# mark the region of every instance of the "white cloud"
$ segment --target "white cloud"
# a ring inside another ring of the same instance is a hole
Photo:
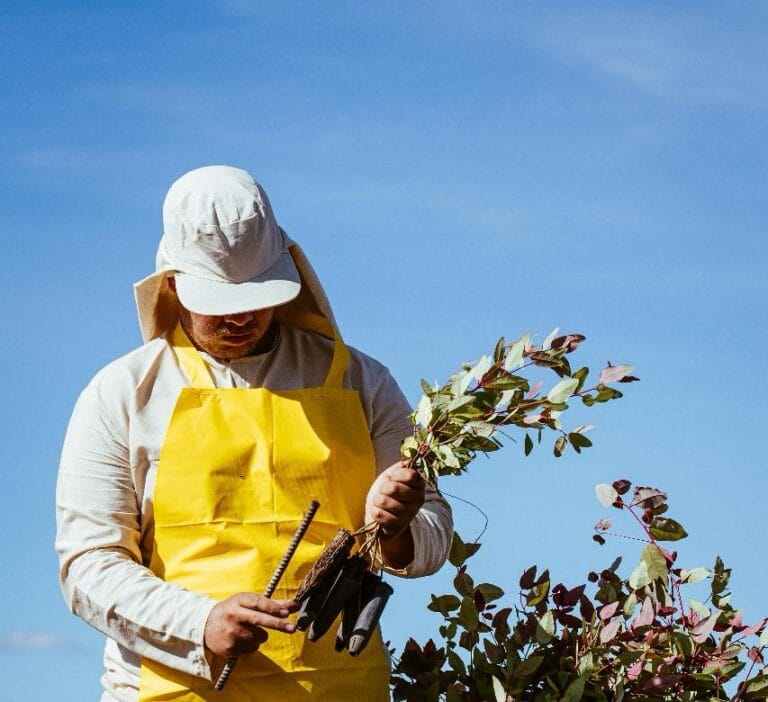
[[[585,64],[600,73],[622,81],[641,91],[660,97],[696,103],[732,104],[743,107],[766,107],[763,97],[768,89],[768,59],[751,24],[760,24],[757,17],[750,18],[749,9],[720,19],[716,13],[683,12],[667,8],[660,11],[612,9],[604,5],[594,9],[578,4],[561,7],[556,13],[530,13],[514,18],[512,28],[518,38],[572,65]]]
[[[54,632],[48,632],[16,630],[3,633],[0,633],[0,650],[46,650],[67,648],[70,649],[77,647],[77,643],[63,636]]]

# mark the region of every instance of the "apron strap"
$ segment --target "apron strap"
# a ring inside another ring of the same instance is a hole
[[[334,337],[334,349],[333,358],[323,387],[340,389],[342,388],[343,378],[349,364],[349,351],[343,340],[339,331],[335,324],[333,325]]]
[[[198,388],[216,388],[215,384],[208,368],[197,349],[193,346],[179,322],[172,332],[171,344],[180,364],[187,375],[191,387]]]

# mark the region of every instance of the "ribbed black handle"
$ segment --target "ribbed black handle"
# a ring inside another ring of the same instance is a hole
[[[271,597],[275,590],[298,546],[305,534],[318,509],[320,504],[317,500],[313,500],[304,515],[285,553],[276,568],[263,594],[267,597]],[[232,657],[227,662],[214,686],[217,691],[223,690],[237,662],[238,657]]]

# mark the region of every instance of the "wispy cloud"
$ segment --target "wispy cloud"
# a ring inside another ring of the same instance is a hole
[[[765,107],[764,96],[768,87],[768,54],[759,48],[764,42],[746,40],[755,30],[752,24],[760,24],[756,15],[750,23],[749,5],[742,13],[726,17],[721,24],[713,13],[699,14],[695,11],[687,14],[668,8],[655,11],[646,10],[611,9],[603,5],[596,10],[578,4],[560,8],[556,16],[540,12],[515,19],[515,34],[521,39],[567,62],[585,64],[600,73],[625,82],[637,89],[656,96],[696,103],[730,104],[745,107]],[[764,12],[758,8],[755,14],[763,16]]]
[[[19,651],[24,650],[31,650],[35,651],[59,649],[74,649],[78,648],[77,642],[54,632],[15,630],[12,631],[0,633],[0,650],[4,650],[8,651],[13,650]]]

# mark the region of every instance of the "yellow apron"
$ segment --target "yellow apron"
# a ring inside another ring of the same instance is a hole
[[[149,567],[160,578],[221,600],[241,591],[263,592],[311,499],[322,504],[273,597],[291,599],[307,571],[340,526],[353,531],[363,524],[365,496],[375,476],[375,460],[366,420],[356,391],[341,388],[350,353],[337,333],[330,370],[323,386],[299,390],[221,389],[214,387],[208,368],[179,325],[171,336],[175,352],[191,383],[180,392],[161,450],[154,492],[154,545]],[[309,643],[302,631],[291,635],[273,631],[258,651],[240,659],[223,692],[215,692],[212,683],[146,659],[142,659],[139,701],[217,702],[319,700],[388,701],[389,666],[379,632],[358,658],[333,651],[335,626],[318,643]]]

